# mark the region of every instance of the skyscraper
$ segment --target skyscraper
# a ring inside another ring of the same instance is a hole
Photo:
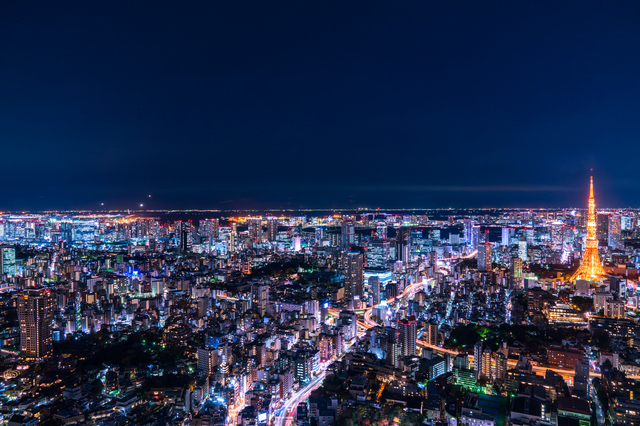
[[[479,271],[488,271],[492,269],[492,248],[490,243],[483,243],[478,246],[477,262],[478,266],[477,266]]]
[[[236,222],[232,222],[231,227],[231,232],[229,232],[228,251],[229,253],[233,253],[236,251],[237,229],[237,224]]]
[[[472,229],[476,222],[472,219],[464,219],[464,238],[467,245],[471,245],[472,243]]]
[[[504,246],[508,246],[510,242],[511,232],[511,228],[505,227],[502,228],[501,245]]]
[[[383,240],[387,238],[387,227],[385,222],[380,222],[377,227],[377,236],[378,238]]]
[[[269,304],[269,288],[268,284],[264,283],[259,283],[252,285],[252,302],[262,316],[266,315],[266,311]]]
[[[399,355],[402,356],[411,356],[416,354],[417,328],[417,324],[414,317],[410,317],[398,321],[397,328]]]
[[[341,226],[341,249],[348,250],[351,246],[355,245],[355,227],[352,221],[344,220]]]
[[[598,243],[596,231],[596,223],[595,204],[593,186],[593,179],[591,176],[590,193],[588,203],[588,212],[587,231],[586,246],[584,251],[581,265],[572,277],[572,280],[580,279],[585,280],[594,280],[606,273],[602,266],[598,251]]]
[[[249,237],[255,242],[262,242],[262,218],[248,218],[247,221]]]
[[[345,296],[350,300],[357,296],[362,300],[364,283],[363,255],[358,251],[350,251],[346,253],[345,262]]]
[[[380,280],[378,276],[371,276],[370,278],[369,276],[368,284],[372,292],[373,296],[373,304],[376,305],[380,303],[380,295],[381,285]]]
[[[518,243],[518,254],[519,258],[523,261],[527,261],[528,257],[527,248],[527,243],[526,239],[521,239]]]
[[[516,286],[518,284],[522,281],[523,276],[522,271],[522,259],[518,257],[512,257],[511,260],[511,275],[512,285]]]
[[[371,240],[367,246],[367,268],[383,268],[390,258],[390,245],[389,241],[381,240]]]
[[[180,250],[182,253],[186,253],[188,251],[189,247],[189,232],[187,228],[183,226],[180,235]]]
[[[15,251],[15,247],[5,246],[0,246],[0,274],[15,275],[16,273]]]
[[[551,224],[551,249],[555,251],[561,251],[563,246],[563,234],[564,226],[562,222],[556,221]]]
[[[507,371],[507,359],[505,355],[501,352],[495,352],[495,366],[496,364],[495,373],[495,381],[498,383],[505,383],[506,379]]]
[[[479,374],[478,375],[479,377],[483,377],[491,380],[492,376],[491,368],[492,366],[492,353],[491,349],[487,347],[482,352],[482,356]]]
[[[618,249],[623,248],[621,245],[621,216],[617,214],[612,214],[609,219],[608,234],[608,244],[610,248],[614,249]]]
[[[268,224],[268,240],[271,241],[276,241],[278,230],[279,223],[277,219],[269,219]]]
[[[438,324],[433,322],[428,322],[424,331],[424,332],[427,344],[435,346],[439,345],[438,344]]]
[[[475,344],[474,349],[474,362],[473,360],[474,369],[476,372],[478,378],[480,377],[482,358],[482,353],[483,345],[481,341],[479,341]]]
[[[481,229],[480,225],[474,225],[471,230],[471,245],[473,249],[473,250],[477,250],[480,243],[480,233]]]
[[[54,313],[55,303],[50,290],[40,289],[38,290],[26,290],[17,297],[17,307],[20,329],[20,343],[21,355],[27,358],[43,358],[50,354],[52,341],[51,328]]]
[[[588,394],[590,377],[590,373],[589,358],[583,358],[576,362],[575,366],[574,387],[574,391],[582,392],[585,396]]]
[[[609,225],[610,219],[610,213],[600,213],[596,215],[596,234],[599,245],[607,246],[608,244]]]

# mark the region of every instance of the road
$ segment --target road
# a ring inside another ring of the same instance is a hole
[[[291,419],[295,417],[297,407],[300,402],[305,400],[311,392],[321,385],[326,375],[326,371],[324,371],[312,380],[305,386],[297,391],[286,401],[284,405],[279,411],[274,422],[274,426],[288,426]]]

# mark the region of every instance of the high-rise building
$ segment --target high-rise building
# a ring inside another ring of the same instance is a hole
[[[382,240],[386,239],[387,237],[387,227],[385,222],[380,222],[377,227],[377,237]]]
[[[380,303],[380,297],[381,285],[380,280],[378,276],[370,276],[368,282],[369,288],[371,289],[373,298],[373,304],[376,305]]]
[[[584,394],[585,396],[588,395],[590,376],[590,367],[588,358],[583,358],[576,362],[575,366],[574,387],[573,386],[574,391],[578,391]]]
[[[397,335],[398,337],[397,342],[400,356],[411,356],[416,354],[417,328],[415,317],[410,317],[398,321],[397,328]]]
[[[363,256],[359,251],[348,251],[345,255],[345,295],[347,299],[352,300],[357,296],[362,300],[363,298],[364,286],[364,279]]]
[[[483,243],[478,246],[477,261],[477,267],[479,271],[490,271],[492,268],[492,247],[490,243]]]
[[[435,346],[438,346],[438,324],[433,322],[429,322],[426,326],[424,332],[424,334],[427,344]]]
[[[511,228],[505,227],[503,227],[502,230],[501,245],[503,246],[507,246],[510,244],[511,232]]]
[[[278,229],[279,223],[277,219],[269,219],[268,224],[268,240],[271,241],[276,241],[278,233]]]
[[[218,349],[209,348],[199,348],[197,352],[197,367],[199,372],[203,374],[210,374],[214,372],[215,367],[219,365]]]
[[[348,250],[351,246],[355,245],[355,227],[352,221],[344,220],[341,226],[341,249]]]
[[[610,248],[615,249],[619,249],[623,248],[621,242],[621,216],[617,214],[612,214],[609,219],[608,236],[608,244]]]
[[[262,218],[248,218],[247,221],[249,237],[255,242],[262,242]]]
[[[481,229],[480,225],[474,225],[471,230],[471,246],[473,250],[477,250],[480,243],[480,237]]]
[[[398,244],[409,245],[411,244],[411,228],[401,227],[396,230],[396,240]]]
[[[40,289],[38,290],[26,290],[17,297],[17,307],[20,329],[20,343],[21,355],[27,358],[43,358],[50,354],[52,341],[51,327],[54,314],[55,302],[49,289]]]
[[[492,353],[491,349],[487,347],[482,351],[481,368],[479,372],[479,377],[484,377],[490,380],[492,377],[492,373],[491,369],[492,365]]]
[[[229,234],[228,249],[229,253],[233,253],[236,251],[237,235],[237,224],[236,222],[232,222],[231,227],[231,232],[229,232]]]
[[[390,245],[389,241],[381,240],[371,240],[367,246],[367,267],[372,268],[383,268],[390,259]]]
[[[561,251],[563,246],[564,223],[557,221],[551,224],[551,249],[555,251]]]
[[[0,274],[16,275],[15,248],[10,246],[0,246]]]
[[[522,282],[523,275],[522,270],[522,259],[518,257],[512,257],[511,260],[510,270],[511,274],[512,285],[515,286]]]
[[[477,377],[481,377],[480,376],[482,357],[482,353],[483,345],[481,341],[479,341],[475,344],[474,349],[474,354],[473,367],[477,374]]]
[[[184,227],[183,225],[183,227],[180,234],[180,250],[182,253],[186,253],[189,249],[189,230]]]
[[[264,283],[258,283],[252,285],[252,299],[253,307],[254,305],[263,317],[266,313],[269,303],[269,288],[268,284]]]
[[[608,245],[610,214],[608,213],[600,213],[596,215],[596,234],[599,245],[606,246]]]
[[[593,179],[591,176],[590,193],[588,203],[588,212],[587,231],[586,246],[584,251],[581,265],[572,277],[572,280],[578,279],[587,280],[594,280],[605,274],[598,251],[598,241],[596,231],[596,223],[595,204],[593,188]]]
[[[476,222],[472,219],[464,219],[464,238],[467,245],[472,245],[472,229]]]
[[[526,239],[521,239],[518,243],[518,254],[519,258],[523,261],[527,261],[528,257],[527,248],[527,243]]]
[[[506,379],[507,371],[507,359],[505,355],[501,352],[495,352],[495,382],[500,383],[505,383]]]
[[[219,237],[219,219],[214,218],[212,219],[204,219],[199,222],[199,234],[206,239],[211,242]]]

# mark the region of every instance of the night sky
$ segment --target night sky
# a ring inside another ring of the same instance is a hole
[[[401,2],[256,1],[152,2],[123,1],[42,2],[4,1],[0,5],[0,210],[87,208],[156,208],[317,208],[558,207],[586,207],[589,168],[594,168],[597,204],[608,207],[640,206],[640,1],[507,1],[429,1]]]

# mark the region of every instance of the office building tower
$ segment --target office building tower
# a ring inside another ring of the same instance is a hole
[[[511,258],[511,263],[510,267],[512,286],[516,286],[522,282],[523,275],[522,270],[522,259],[518,257]]]
[[[439,332],[438,328],[438,324],[434,322],[430,322],[426,324],[424,332],[425,339],[428,344],[434,346],[438,346],[438,336]]]
[[[551,249],[555,251],[561,251],[563,246],[564,226],[563,222],[556,221],[551,224]]]
[[[268,284],[264,283],[260,283],[258,284],[253,284],[251,289],[252,291],[252,304],[258,311],[263,317],[266,313],[269,303],[269,288]]]
[[[279,223],[277,219],[269,219],[268,224],[268,240],[271,241],[276,241],[278,233],[278,229]]]
[[[518,243],[518,254],[519,258],[523,261],[527,261],[528,257],[527,248],[527,242],[525,239],[521,239]]]
[[[236,249],[237,239],[237,224],[236,222],[232,222],[231,227],[231,231],[229,232],[228,239],[229,237],[228,246],[228,252],[231,253],[235,253]]]
[[[189,232],[184,226],[180,234],[180,250],[182,253],[186,253],[189,249]]]
[[[479,271],[490,271],[492,268],[492,247],[490,243],[483,243],[478,246],[477,261],[477,267]]]
[[[347,251],[350,247],[355,245],[355,227],[352,221],[344,220],[341,226],[341,248]]]
[[[612,214],[609,219],[608,236],[608,244],[610,248],[615,249],[620,249],[624,248],[621,243],[621,216],[617,214]]]
[[[479,377],[483,377],[491,381],[492,375],[492,353],[491,349],[487,347],[482,352],[482,357],[480,366],[481,368],[479,372]]]
[[[507,227],[503,227],[502,229],[501,244],[503,246],[508,246],[510,243],[511,233],[512,229]]]
[[[468,370],[469,368],[469,364],[468,355],[465,353],[461,354],[456,355],[453,361],[453,365],[454,369],[461,369]]]
[[[506,382],[507,368],[507,359],[505,355],[501,352],[495,352],[495,382],[502,384]]]
[[[387,237],[387,228],[386,223],[382,222],[380,222],[377,227],[377,238],[383,240],[385,240]]]
[[[474,358],[473,365],[478,377],[480,376],[481,367],[482,353],[483,345],[481,341],[479,341],[475,344],[474,349]]]
[[[414,317],[410,317],[398,321],[397,326],[397,343],[400,356],[412,356],[416,354],[417,328],[417,324]]]
[[[7,246],[0,246],[0,274],[12,275],[16,275],[17,271],[16,272],[15,251],[15,247]]]
[[[472,247],[474,251],[478,249],[478,245],[480,244],[480,239],[481,227],[478,225],[474,225],[471,230],[471,247]]]
[[[54,314],[55,302],[49,289],[40,289],[38,290],[26,290],[17,297],[17,309],[20,328],[20,345],[21,355],[30,359],[38,359],[43,358],[50,354],[51,350],[52,339],[51,328]]]
[[[363,299],[364,285],[364,279],[363,256],[359,251],[350,251],[345,254],[345,295],[348,300],[352,300],[356,297]]]
[[[464,219],[464,238],[467,245],[471,246],[472,244],[472,237],[473,231],[472,231],[474,224],[475,226],[475,221],[471,219]]]
[[[573,390],[579,392],[585,396],[588,395],[589,388],[590,374],[589,375],[590,370],[589,359],[587,358],[582,358],[576,362],[575,367],[574,383]]]
[[[209,374],[213,373],[216,367],[220,364],[219,359],[218,353],[218,349],[206,348],[199,348],[197,352],[197,368],[199,373],[204,374]]]
[[[380,280],[378,276],[370,276],[368,282],[369,288],[371,289],[373,301],[373,304],[376,305],[380,303],[380,299],[381,285]]]
[[[262,218],[247,218],[248,231],[249,237],[255,242],[262,242]]]
[[[367,268],[383,268],[390,259],[390,245],[389,241],[381,240],[371,240],[367,246]]]
[[[610,217],[610,213],[601,213],[596,215],[596,230],[597,240],[599,245],[606,246],[608,245],[609,227]]]
[[[530,228],[527,228],[523,231],[525,239],[528,245],[530,246],[535,244],[535,234],[534,229]]]
[[[581,265],[571,279],[574,280],[578,279],[585,280],[595,280],[605,274],[599,255],[598,248],[598,242],[596,230],[596,223],[595,204],[593,186],[593,179],[591,176],[590,189],[590,193],[588,201],[588,212],[587,231],[586,244]]]

